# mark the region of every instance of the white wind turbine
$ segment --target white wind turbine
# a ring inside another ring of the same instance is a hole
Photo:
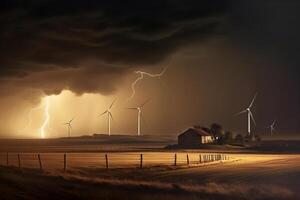
[[[144,103],[137,107],[133,107],[129,108],[126,109],[136,110],[138,111],[137,120],[137,135],[140,136],[141,134],[141,122],[142,112],[142,108],[143,108],[145,104],[149,102],[150,98],[148,99],[144,102]]]
[[[71,133],[72,125],[71,124],[74,119],[73,117],[71,120],[70,120],[66,123],[63,125],[67,125],[68,129],[68,137],[70,137]]]
[[[237,115],[239,115],[243,113],[247,113],[248,129],[248,135],[252,134],[251,133],[251,118],[254,124],[255,126],[256,124],[255,120],[251,111],[251,107],[252,107],[257,95],[257,93],[256,93],[249,106],[244,110],[236,114]]]
[[[273,133],[275,130],[274,125],[275,127],[276,120],[272,121],[274,122],[267,128],[270,128],[270,132],[272,136],[273,134]]]
[[[105,114],[107,114],[108,126],[108,134],[110,137],[111,133],[111,119],[113,119],[113,117],[111,113],[111,109],[114,104],[116,100],[114,100],[107,110],[103,112],[103,113],[99,115],[99,117]]]

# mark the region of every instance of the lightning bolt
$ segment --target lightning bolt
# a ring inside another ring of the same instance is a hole
[[[50,103],[49,101],[50,97],[48,96],[47,95],[45,102],[44,112],[44,116],[45,118],[43,123],[40,129],[40,134],[41,138],[45,138],[45,130],[48,124],[50,119],[49,108]]]
[[[43,104],[41,104],[36,107],[32,108],[28,111],[27,118],[28,119],[27,122],[26,126],[20,131],[20,132],[24,133],[23,132],[29,128],[30,128],[30,127],[32,123],[32,113],[37,110],[41,108]]]
[[[136,93],[135,87],[139,81],[140,81],[147,77],[154,78],[159,78],[163,76],[167,68],[167,67],[163,69],[160,73],[156,74],[152,74],[147,72],[141,71],[135,71],[136,74],[140,74],[139,75],[134,81],[131,85],[132,93],[129,99],[130,100],[132,100]]]

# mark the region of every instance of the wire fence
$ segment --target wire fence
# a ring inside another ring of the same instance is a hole
[[[44,170],[62,170],[66,171],[66,169],[87,167],[100,168],[104,168],[108,169],[113,168],[132,168],[130,167],[139,168],[161,166],[187,166],[203,164],[215,162],[222,162],[231,159],[228,154],[208,153],[178,153],[160,152],[130,153],[126,152],[102,153],[6,153],[0,153],[0,165],[5,166],[12,166],[22,168],[28,168]]]

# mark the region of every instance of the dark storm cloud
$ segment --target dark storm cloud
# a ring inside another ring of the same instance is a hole
[[[1,67],[0,76],[2,82],[8,81],[12,82],[17,78],[17,83],[27,81],[25,85],[40,85],[40,89],[50,91],[59,91],[65,88],[69,88],[76,92],[102,92],[107,93],[115,87],[112,82],[108,87],[100,86],[98,80],[112,73],[121,75],[131,68],[140,65],[149,65],[157,63],[163,60],[179,48],[219,31],[224,19],[224,15],[227,5],[226,1],[212,1],[208,0],[200,1],[175,1],[171,0],[157,1],[128,1],[114,0],[110,1],[92,0],[75,0],[71,1],[57,0],[2,0],[0,4],[0,24],[1,28],[0,35],[0,63]],[[75,73],[74,78],[69,78],[65,81],[57,81],[66,70],[71,73]],[[90,69],[95,70],[97,75],[91,76]],[[56,88],[47,88],[54,84]],[[39,81],[38,75],[44,78]],[[113,67],[106,67],[111,63]],[[42,72],[49,72],[48,76]],[[52,72],[57,76],[51,76]],[[36,80],[31,79],[32,75]]]

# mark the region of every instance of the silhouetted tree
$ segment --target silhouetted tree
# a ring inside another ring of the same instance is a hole
[[[255,135],[254,137],[256,142],[261,142],[261,137],[259,135]]]
[[[224,138],[225,136],[225,142],[228,143],[232,141],[233,139],[233,135],[231,131],[226,131],[225,134]]]
[[[236,134],[235,141],[236,142],[240,144],[243,144],[244,142],[244,138],[241,134],[238,134],[237,136]]]
[[[211,124],[210,131],[210,132],[213,136],[215,140],[218,143],[222,141],[220,140],[224,140],[224,132],[223,128],[220,124],[215,123]]]
[[[244,138],[244,142],[247,143],[251,143],[254,139],[253,135],[251,134],[247,134]]]

